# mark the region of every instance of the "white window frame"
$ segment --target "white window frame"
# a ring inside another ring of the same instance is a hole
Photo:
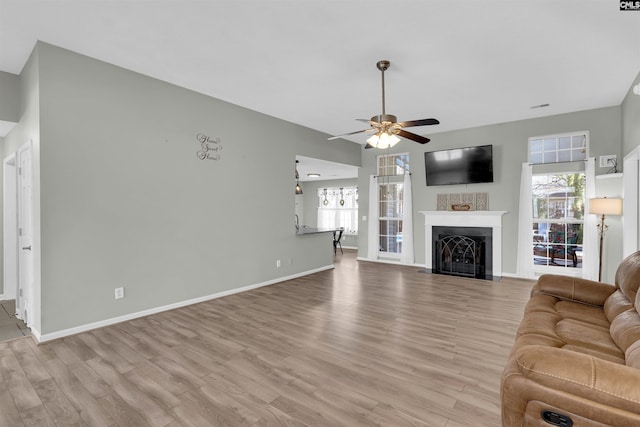
[[[398,185],[398,195],[403,194],[403,177],[405,172],[410,172],[410,155],[407,151],[403,153],[397,153],[381,155],[377,156],[378,187],[377,196],[381,195],[382,187],[393,185]],[[381,159],[385,159],[391,157],[400,157],[406,155],[406,161],[405,166],[395,166],[395,173],[388,174],[389,165],[381,166]],[[402,254],[401,248],[402,240],[402,232],[396,233],[396,241],[399,243],[397,252],[380,251],[381,246],[378,242],[378,256],[385,258],[400,259]],[[378,232],[376,238],[380,243],[380,231],[382,221],[394,221],[398,222],[398,231],[402,228],[403,219],[402,215],[393,217],[382,216],[383,213],[378,209],[379,213],[378,218]],[[404,212],[402,204],[399,208],[400,212]],[[375,201],[380,205],[380,200]],[[401,204],[404,199],[400,198]]]
[[[533,271],[537,274],[558,274],[575,277],[582,277],[584,264],[580,268],[568,267],[566,265],[569,261],[565,259],[565,266],[557,265],[558,266],[548,265],[533,264]],[[562,218],[550,219],[552,218],[542,219],[533,217],[530,228],[533,228],[533,223],[564,224],[582,224],[584,234],[585,220],[586,212],[585,212],[582,220],[564,217]],[[585,175],[585,171],[576,170],[572,168],[564,170],[546,173],[537,173],[532,175],[532,177],[541,176],[580,174]],[[551,244],[554,242],[549,242],[545,240],[542,244],[547,245]],[[586,188],[583,196],[586,200]],[[584,241],[580,245],[584,247],[585,242]],[[531,209],[533,210],[533,196]],[[535,244],[535,240],[534,238],[532,243]],[[566,240],[564,245],[567,245]]]
[[[345,187],[335,187],[317,188],[318,198],[317,225],[320,228],[334,228],[343,227],[345,235],[358,235],[358,186],[347,186]],[[340,204],[341,196],[341,190],[344,203]],[[323,203],[326,199],[327,203]]]
[[[530,137],[528,140],[527,154],[529,163],[536,165],[573,162],[584,161],[589,157],[589,148],[590,144],[589,131],[578,131],[576,132],[571,132]],[[584,136],[584,143],[582,147],[578,146],[573,146],[573,137]],[[571,138],[571,147],[560,147],[558,141],[563,138]],[[551,149],[548,147],[545,148],[544,140],[551,140],[556,139],[556,147]],[[555,161],[545,161],[545,154],[555,153]],[[580,154],[580,158],[574,158],[573,151],[584,150],[584,155]],[[542,141],[542,145],[541,150],[536,150],[538,141]],[[536,161],[538,153],[541,157],[541,161]]]

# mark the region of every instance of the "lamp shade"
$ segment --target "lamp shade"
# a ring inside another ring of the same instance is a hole
[[[604,197],[602,198],[593,198],[589,199],[589,214],[608,215],[622,215],[622,198],[608,198]]]
[[[386,148],[392,147],[401,140],[396,135],[390,134],[386,132],[382,132],[373,135],[366,141],[375,148],[385,149]]]

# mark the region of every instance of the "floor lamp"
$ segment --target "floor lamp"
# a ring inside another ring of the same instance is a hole
[[[589,213],[592,214],[601,215],[600,222],[597,226],[599,231],[599,264],[598,281],[602,280],[603,239],[606,231],[608,227],[605,223],[605,215],[621,215],[622,211],[622,198],[610,198],[604,197],[602,198],[593,198],[589,199]]]

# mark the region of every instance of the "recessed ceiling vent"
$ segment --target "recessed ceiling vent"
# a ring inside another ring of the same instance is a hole
[[[544,108],[549,107],[550,104],[546,103],[545,104],[541,104],[532,106],[529,108],[533,109]]]

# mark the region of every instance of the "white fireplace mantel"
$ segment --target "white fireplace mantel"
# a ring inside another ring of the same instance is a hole
[[[467,227],[483,227],[492,228],[493,249],[492,252],[492,275],[498,277],[502,276],[502,217],[507,211],[420,211],[421,214],[425,215],[425,264],[427,269],[432,269],[432,257],[433,253],[432,244],[432,226],[438,226]]]

